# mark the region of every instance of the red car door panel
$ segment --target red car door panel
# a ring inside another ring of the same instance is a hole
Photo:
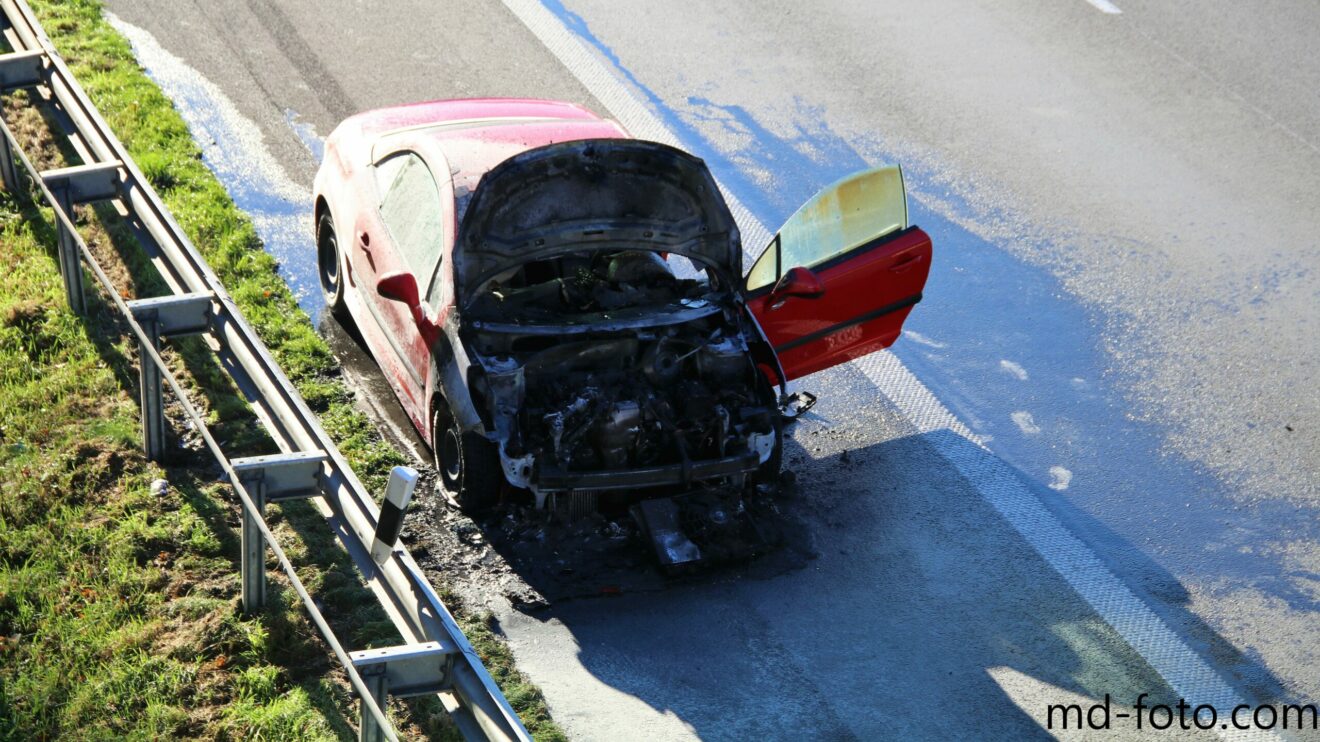
[[[855,174],[824,190],[800,209],[786,224],[748,274],[747,303],[774,348],[789,381],[886,348],[900,336],[904,320],[920,300],[930,267],[933,244],[922,229],[908,226],[901,172],[893,166]]]
[[[415,272],[399,239],[414,239],[417,225],[412,222],[418,193],[428,199],[427,206],[438,210],[439,196],[434,180],[423,162],[414,153],[403,151],[385,159],[402,160],[403,164],[390,170],[388,182],[382,184],[383,196],[377,197],[381,207],[363,209],[356,221],[350,259],[353,265],[358,292],[375,333],[363,327],[363,333],[385,375],[411,418],[423,430],[427,424],[426,377],[429,367],[429,348],[422,338],[410,307],[401,302],[389,300],[377,294],[376,285],[381,277],[396,271]],[[430,276],[415,276],[422,285]],[[404,234],[394,234],[402,228]]]
[[[387,229],[373,213],[359,219],[353,242],[353,257],[359,295],[368,316],[367,321],[372,327],[362,329],[375,358],[411,416],[421,403],[418,391],[420,387],[415,371],[407,361],[413,335],[417,334],[410,311],[398,302],[389,301],[376,293],[375,286],[381,276],[404,268],[403,261],[398,257]]]

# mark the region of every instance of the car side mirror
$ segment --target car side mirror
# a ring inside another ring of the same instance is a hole
[[[394,271],[381,276],[377,282],[376,287],[378,294],[387,299],[404,303],[409,309],[420,334],[427,345],[432,345],[439,338],[440,329],[436,321],[431,315],[431,308],[420,299],[418,286],[413,274],[406,271]]]
[[[824,294],[825,290],[824,285],[816,275],[805,267],[794,267],[785,273],[774,286],[770,294],[771,304],[780,303],[789,297],[796,297],[808,299],[818,298]]]
[[[377,282],[376,287],[377,293],[384,298],[402,302],[411,309],[420,303],[419,292],[415,277],[408,271],[394,271],[381,276]]]

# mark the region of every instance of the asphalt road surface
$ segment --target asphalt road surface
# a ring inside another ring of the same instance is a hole
[[[806,567],[773,576],[721,576],[656,592],[568,602],[525,615],[490,597],[522,667],[543,687],[556,717],[577,739],[1042,737],[1047,703],[1186,697],[1189,703],[1320,702],[1320,121],[1320,6],[1302,1],[1241,4],[1136,0],[815,2],[648,3],[624,0],[424,2],[108,0],[144,63],[178,101],[213,166],[255,220],[308,309],[317,310],[307,196],[322,136],[354,111],[428,98],[525,95],[572,100],[619,119],[641,136],[668,134],[707,160],[727,191],[745,206],[744,235],[774,228],[816,190],[855,168],[891,161],[905,166],[915,220],[933,236],[937,254],[927,293],[893,354],[806,379],[823,401],[788,444],[814,558]],[[399,428],[389,395],[370,391],[368,365],[363,390],[384,426]]]

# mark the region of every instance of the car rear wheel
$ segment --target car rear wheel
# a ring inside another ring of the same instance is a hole
[[[445,409],[436,414],[432,438],[436,467],[439,473],[439,483],[443,493],[451,497],[463,511],[474,515],[487,511],[496,504],[504,478],[497,450],[493,444],[477,433],[462,430]]]
[[[318,270],[323,297],[326,306],[337,319],[344,320],[348,319],[348,313],[344,301],[344,289],[342,271],[342,260],[330,213],[326,211],[320,217],[317,233]]]

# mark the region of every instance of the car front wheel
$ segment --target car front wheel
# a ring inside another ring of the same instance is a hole
[[[504,479],[497,450],[493,444],[477,433],[462,430],[445,409],[436,414],[432,439],[441,490],[456,502],[463,511],[475,515],[489,510],[498,500],[499,491]]]
[[[334,316],[342,321],[349,317],[344,301],[344,289],[342,271],[343,262],[341,257],[331,215],[327,210],[321,215],[317,230],[318,270],[323,297],[326,306]]]

